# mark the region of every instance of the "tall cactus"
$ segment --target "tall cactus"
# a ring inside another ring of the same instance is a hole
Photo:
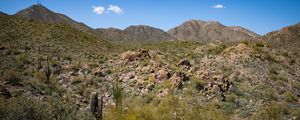
[[[37,65],[37,71],[39,71],[42,67],[42,61],[41,63],[42,59],[40,55],[40,47],[38,48],[38,52]]]
[[[46,84],[49,84],[50,82],[50,77],[52,72],[50,68],[48,55],[46,59],[47,60],[47,64],[45,69],[44,70],[46,77]]]
[[[90,102],[90,110],[93,115],[94,115],[97,120],[102,120],[102,114],[103,102],[103,98],[104,97],[100,96],[100,100],[98,100],[98,92],[93,92],[91,93]]]

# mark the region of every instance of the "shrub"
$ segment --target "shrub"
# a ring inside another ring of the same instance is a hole
[[[265,46],[264,43],[260,42],[256,42],[255,45],[257,47],[264,47]]]
[[[255,95],[255,98],[257,98],[269,100],[273,100],[277,99],[276,95],[273,88],[271,86],[267,85],[258,85],[254,87],[251,93],[254,97]]]
[[[27,54],[21,54],[16,57],[17,64],[22,65],[29,64],[30,63],[29,58]]]
[[[41,119],[45,120],[62,119],[62,120],[67,119],[72,119],[76,120],[85,119],[92,119],[92,118],[91,114],[84,112],[77,111],[75,104],[69,102],[63,101],[63,100],[53,96],[43,102],[38,100],[29,98],[28,97],[24,97],[20,96],[22,97],[15,97],[8,100],[2,99],[0,97],[0,119],[3,120],[19,120],[23,119],[32,120],[41,120]]]
[[[249,41],[245,40],[241,40],[240,43],[245,45],[249,45]]]
[[[35,79],[41,82],[44,82],[46,80],[46,76],[45,76],[44,72],[38,71],[39,72],[35,72],[34,75]]]
[[[223,50],[227,48],[227,46],[222,44],[217,44],[217,45],[212,47],[207,50],[208,53],[211,54],[216,55],[220,54]]]
[[[287,109],[285,105],[284,104],[280,104],[275,102],[271,102],[269,107],[264,108],[260,109],[256,115],[255,114],[255,119],[260,120],[282,120],[283,118],[283,116],[286,112],[287,114]]]
[[[21,80],[22,82],[20,74],[17,72],[13,70],[8,70],[8,71],[4,73],[3,78],[3,79],[13,85],[20,85]]]
[[[134,98],[128,100],[128,102],[125,101],[127,108],[127,110],[121,113],[117,112],[110,108],[106,111],[105,117],[106,119],[115,120],[173,120],[171,119],[179,120],[183,119],[184,120],[225,120],[229,119],[229,115],[226,114],[225,109],[224,111],[219,103],[197,104],[197,101],[192,101],[189,99],[183,100],[179,100],[179,97],[172,94],[158,100],[156,99],[158,98],[152,100],[153,102],[147,103],[142,99],[138,97],[134,97]],[[187,104],[190,102],[196,103],[191,106]],[[226,109],[230,111],[228,112],[232,111],[227,108]],[[226,107],[228,106],[223,106]]]
[[[297,97],[292,93],[288,91],[284,93],[283,96],[285,101],[289,102],[293,102],[297,101]]]

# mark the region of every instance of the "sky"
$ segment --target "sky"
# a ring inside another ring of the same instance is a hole
[[[123,29],[131,25],[147,25],[165,30],[166,31],[181,24],[186,21],[193,19],[218,21],[223,24],[229,26],[241,26],[262,35],[275,30],[300,22],[300,17],[299,13],[300,9],[300,0],[40,0],[42,5],[55,12],[64,14],[77,21],[82,22],[93,28],[106,28],[111,27]],[[9,14],[14,14],[18,11],[37,3],[38,0],[0,0],[0,11]]]

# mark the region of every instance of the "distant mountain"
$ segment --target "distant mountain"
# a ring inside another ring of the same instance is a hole
[[[96,31],[97,35],[98,36],[106,40],[113,41],[125,41],[129,40],[130,37],[128,33],[127,35],[123,30],[114,28],[106,28],[108,29],[102,28],[98,28],[94,31]]]
[[[131,26],[125,29],[126,30],[121,30],[113,28],[103,29],[105,28],[93,29],[82,23],[77,22],[73,20],[65,15],[58,13],[56,13],[41,5],[32,5],[31,7],[27,8],[16,13],[15,16],[17,16],[34,20],[52,24],[57,23],[65,23],[81,31],[88,33],[90,33],[106,40],[125,41],[154,41],[167,40],[174,39],[172,36],[160,29],[155,28],[148,26],[143,25],[135,26]]]
[[[206,42],[215,41],[234,41],[258,37],[259,35],[251,31],[244,28],[238,26],[230,27],[223,25],[220,23],[216,21],[210,21],[194,20],[190,20],[176,27],[169,30],[168,33],[180,40],[190,40]]]
[[[173,37],[166,32],[160,29],[144,25],[139,25],[137,26],[131,26],[127,27],[124,31],[128,33],[134,37],[131,39],[136,40],[143,40],[147,41],[164,40],[170,40],[174,39]]]
[[[59,13],[56,13],[41,5],[32,5],[30,7],[20,11],[15,14],[15,16],[21,17],[38,21],[53,24],[59,23],[63,23],[67,24],[76,29],[96,36],[101,39],[112,41],[117,41],[148,42],[154,41],[173,40],[190,40],[206,42],[217,41],[234,41],[255,38],[259,36],[259,35],[251,31],[241,27],[237,26],[226,26],[219,23],[220,22],[212,21],[190,20],[166,32],[160,29],[149,26],[143,25],[134,26],[130,26],[123,30],[112,28],[107,29],[103,28],[93,29],[86,25],[82,23],[73,20],[67,16]]]
[[[175,38],[170,35],[166,32],[160,29],[149,26],[143,25],[140,25],[136,26],[130,26],[122,30],[114,28],[102,29],[104,28],[98,29],[96,29],[98,35],[104,38],[104,39],[116,41],[136,41],[143,42],[169,40],[174,40]]]
[[[7,14],[0,11],[0,14],[3,15],[7,15]]]
[[[65,23],[81,31],[89,33],[93,33],[94,32],[93,29],[82,23],[78,22],[75,21],[65,15],[58,13],[56,13],[41,5],[33,5],[28,8],[22,10],[16,13],[15,16],[23,17],[26,18],[38,21],[54,24],[52,23]]]

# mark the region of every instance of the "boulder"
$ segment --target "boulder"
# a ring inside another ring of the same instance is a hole
[[[183,81],[184,82],[189,80],[189,78],[185,73],[181,72],[178,72],[176,73],[170,78],[172,81],[173,86],[175,86],[181,89],[183,85]]]
[[[121,54],[121,59],[130,61],[134,61],[137,57],[138,53],[134,51],[127,51]]]
[[[121,59],[129,61],[142,60],[147,57],[151,58],[150,57],[148,50],[143,49],[139,49],[138,52],[134,51],[127,51],[121,54]]]
[[[158,80],[166,80],[170,78],[170,73],[166,70],[168,69],[161,69],[157,71],[155,75],[155,78]]]

